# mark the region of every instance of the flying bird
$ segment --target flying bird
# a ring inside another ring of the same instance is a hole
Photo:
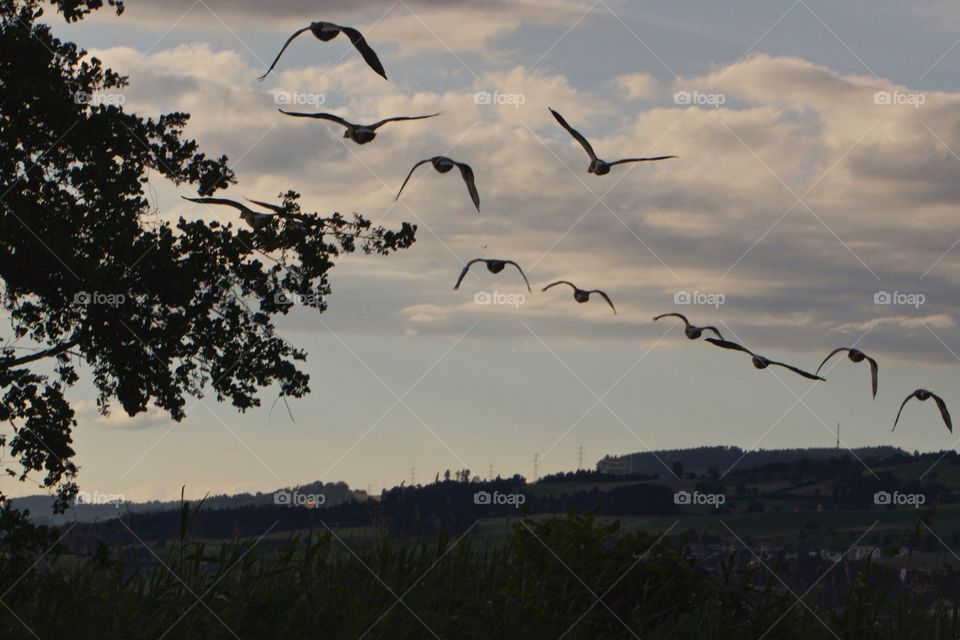
[[[911,399],[915,398],[921,401],[925,401],[931,398],[935,400],[948,431],[952,433],[952,420],[944,400],[935,394],[925,389],[918,389],[904,399],[897,416],[893,429],[895,429],[905,406]]]
[[[184,199],[192,202],[210,205],[224,205],[232,207],[240,211],[241,218],[253,229],[259,229],[270,221],[275,215],[255,211],[243,204],[229,199],[204,197],[202,198],[191,198],[180,196]],[[270,205],[262,205],[272,208]]]
[[[482,262],[486,264],[487,268],[490,273],[497,274],[504,270],[507,265],[512,265],[519,271],[527,286],[528,290],[532,292],[532,290],[525,274],[520,266],[512,260],[505,260],[491,259],[475,258],[466,263],[461,272],[455,285],[454,290],[459,289],[461,283],[467,273],[472,265],[478,262]]]
[[[259,206],[273,210],[279,218],[283,219],[292,228],[299,230],[305,230],[308,224],[308,219],[303,216],[288,212],[285,208],[281,206],[247,198],[245,197],[246,200]]]
[[[369,66],[377,73],[385,79],[387,79],[384,69],[376,54],[366,41],[364,37],[360,32],[353,28],[320,21],[321,22],[313,22],[308,26],[298,30],[288,39],[265,74],[258,79],[262,81],[274,68],[286,49],[294,39],[307,31],[312,32],[315,37],[324,42],[328,42],[342,32],[348,36],[354,46]]]
[[[458,162],[444,156],[434,156],[434,157],[420,161],[413,166],[396,197],[397,200],[416,169],[420,166],[428,162],[432,163],[434,169],[441,174],[449,172],[454,166],[458,167],[469,192],[470,196],[478,211],[480,202],[479,195],[475,183],[474,173],[471,167],[467,164]]]
[[[568,124],[561,114],[549,107],[550,111],[561,126],[569,132],[580,144],[585,149],[591,160],[588,172],[598,175],[605,175],[609,173],[612,166],[625,163],[651,161],[656,161],[668,159],[677,158],[675,155],[635,158],[628,158],[617,160],[612,162],[608,162],[598,158],[592,147],[588,141],[583,135]]]
[[[666,317],[676,317],[682,320],[685,325],[684,331],[687,338],[691,340],[695,340],[700,338],[704,331],[712,331],[719,339],[723,340],[723,336],[715,326],[707,326],[701,327],[692,325],[684,315],[679,313],[668,313],[659,315],[653,318],[654,322]]]
[[[579,303],[584,303],[588,301],[591,294],[596,293],[603,297],[616,314],[616,310],[608,295],[603,291],[598,289],[592,290],[584,290],[577,287],[569,281],[561,280],[552,283],[544,287],[541,291],[546,291],[552,287],[562,284],[569,285],[573,290],[574,299]]]
[[[289,112],[279,108],[280,112],[290,116],[328,120],[339,124],[345,127],[344,138],[348,138],[361,145],[372,141],[376,136],[376,130],[383,125],[390,122],[431,118],[440,115],[439,113],[416,116],[399,116],[384,119],[369,125],[363,125],[352,123],[334,114],[326,113],[313,113]]]
[[[714,338],[706,338],[707,341],[719,347],[743,352],[751,355],[754,367],[758,369],[765,369],[771,365],[780,366],[790,370],[806,378],[813,380],[825,381],[825,379],[787,364],[769,359],[754,353],[748,349],[736,343],[722,339]]]
[[[873,397],[876,398],[878,387],[878,364],[875,359],[871,358],[861,351],[853,348],[837,348],[826,357],[818,368],[817,375],[824,365],[836,354],[843,351],[847,351],[849,360],[856,363],[866,360],[870,363],[871,373],[872,389]]]

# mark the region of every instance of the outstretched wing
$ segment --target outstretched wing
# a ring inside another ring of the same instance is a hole
[[[415,120],[431,118],[440,115],[439,111],[438,113],[418,116],[402,116],[386,118],[370,125],[369,126],[370,129],[374,130],[387,123],[396,121]]]
[[[592,160],[596,160],[597,157],[592,147],[586,138],[580,133],[569,125],[560,113],[549,107],[550,111],[561,126],[564,128],[578,141],[588,154]]]
[[[400,195],[414,172],[417,168],[425,163],[430,162],[430,159],[426,159],[420,161],[413,166],[404,182],[395,199],[398,200]]]
[[[332,121],[347,127],[351,126],[351,123],[334,114],[326,113],[289,112],[282,109],[277,109],[282,113],[289,116],[298,117],[320,119]]]
[[[892,430],[895,430],[904,408],[909,401],[917,395],[915,390],[915,392],[907,396],[901,405],[896,418],[894,426]]]
[[[822,362],[818,368],[816,373],[818,374],[822,368],[832,357],[838,353],[845,351],[849,351],[849,348],[837,348],[830,353]]]
[[[726,349],[734,350],[754,355],[750,350],[736,343],[724,339],[710,338],[705,338],[706,341],[719,347]]]
[[[587,293],[596,293],[602,296],[613,310],[616,316],[617,312],[612,302],[609,297],[604,291],[600,290],[593,290]]]
[[[466,185],[471,198],[478,212],[479,212],[480,198],[476,187],[474,174],[472,169],[468,164],[456,162],[456,164],[460,170],[461,174]]]
[[[246,200],[252,203],[262,207],[267,208],[273,211],[278,214],[283,214],[284,212],[283,207],[276,205],[244,197]]]
[[[309,25],[297,31],[287,40],[267,71],[263,76],[259,77],[258,80],[262,81],[274,68],[286,49],[293,40],[306,31],[310,30]]]
[[[622,159],[606,163],[611,166],[626,163],[639,162],[656,161],[676,158],[679,156],[671,155],[666,156],[651,157],[637,158],[630,158]]]
[[[722,341],[723,337],[719,330],[716,327],[712,326],[705,326],[700,329],[703,331],[711,331],[715,333]]]
[[[459,276],[455,285],[454,290],[458,289],[462,282],[462,281],[472,265],[477,262],[481,262],[484,260],[480,258],[469,260],[463,268]]]
[[[578,288],[572,283],[568,281],[563,280],[559,280],[548,285],[543,288],[542,291],[546,291],[551,288],[555,286],[560,284],[564,284],[568,285],[575,290]]]
[[[948,431],[952,433],[952,420],[945,403],[943,399],[936,395],[931,394],[935,401],[939,409],[944,422],[948,429]]]
[[[682,314],[674,312],[659,315],[653,318],[653,321],[657,321],[663,318],[668,317],[676,317],[682,320],[685,325],[689,326],[690,324],[687,318]],[[718,337],[722,338],[718,332]]]
[[[769,364],[782,367],[792,371],[808,379],[820,381],[824,381],[826,380],[818,375],[809,373],[791,365],[776,361],[768,360]]]
[[[868,356],[866,357],[870,364],[873,398],[875,399],[877,394],[878,388],[878,364],[876,360]]]
[[[340,30],[347,35],[355,47],[370,67],[381,76],[385,79],[388,79],[385,71],[377,55],[374,51],[368,44],[362,34],[354,28],[337,25]]]
[[[184,199],[192,202],[211,205],[224,205],[232,207],[240,211],[256,215],[267,215],[261,213],[253,212],[250,208],[243,204],[229,199],[204,197],[200,198],[189,198],[184,196],[180,196]]]
[[[293,220],[298,221],[301,225],[305,225],[309,223],[309,219],[305,216],[287,212],[283,207],[273,204],[247,198],[244,198],[252,203],[274,211],[278,216],[285,220]]]
[[[532,292],[529,282],[524,272],[520,266],[515,262],[511,260],[507,260],[504,264],[509,264],[517,268],[524,280],[528,288],[528,291]]]

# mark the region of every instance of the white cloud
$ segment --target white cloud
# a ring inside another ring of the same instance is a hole
[[[189,131],[209,154],[227,152],[235,163],[241,183],[226,196],[270,197],[289,187],[301,191],[307,210],[361,212],[391,227],[406,219],[421,225],[415,248],[384,261],[367,259],[345,262],[339,273],[350,281],[349,296],[356,310],[343,309],[345,327],[377,332],[377,319],[425,332],[457,333],[479,313],[513,313],[464,303],[474,288],[451,294],[450,287],[464,261],[477,256],[510,257],[524,265],[535,284],[561,277],[608,290],[621,312],[613,321],[602,308],[535,293],[522,310],[566,336],[628,337],[655,312],[670,310],[675,290],[722,291],[729,302],[723,309],[697,309],[695,315],[706,323],[718,318],[758,342],[810,346],[832,327],[860,328],[875,320],[872,292],[918,279],[960,236],[954,213],[960,194],[956,177],[960,164],[930,131],[952,148],[960,148],[960,95],[927,91],[921,109],[874,103],[876,91],[912,93],[911,87],[835,71],[798,58],[757,55],[704,76],[678,79],[671,90],[721,91],[728,99],[721,106],[668,104],[637,113],[631,101],[656,89],[652,77],[640,72],[613,80],[625,93],[619,101],[580,90],[563,75],[529,71],[521,66],[488,70],[444,89],[412,90],[364,72],[361,60],[350,58],[327,70],[322,65],[279,70],[267,84],[254,81],[259,72],[236,54],[200,43],[159,50],[143,58],[129,92],[131,109],[155,112],[162,106],[190,111]],[[326,102],[317,108],[363,122],[391,115],[443,112],[441,118],[386,126],[374,143],[362,147],[343,141],[341,127],[277,114],[273,90],[322,94]],[[644,154],[677,154],[678,160],[618,167],[606,178],[586,174],[587,154],[551,119],[546,106],[558,108],[609,159]],[[483,214],[473,212],[460,177],[421,168],[397,204],[392,198],[413,162],[441,153],[474,165]],[[950,316],[950,279],[960,274],[959,252],[947,254],[923,280],[928,293],[927,318]],[[167,186],[160,197],[169,213],[233,218],[232,213],[184,207]],[[121,69],[140,58],[136,51],[121,48],[97,52]],[[477,104],[478,90],[524,98],[511,104]],[[483,330],[517,332],[516,321]],[[883,332],[884,341],[899,350],[894,332]],[[938,347],[924,344],[929,356],[943,357]]]
[[[648,99],[656,96],[658,92],[658,85],[655,77],[648,73],[633,73],[617,76],[614,80],[615,86],[628,98],[633,100]]]

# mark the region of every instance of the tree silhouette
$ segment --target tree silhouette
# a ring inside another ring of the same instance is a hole
[[[127,81],[72,44],[58,41],[42,21],[42,0],[0,0],[0,239],[0,276],[3,308],[10,320],[10,336],[0,348],[0,419],[13,433],[0,433],[0,463],[8,475],[24,480],[32,473],[44,473],[41,485],[58,490],[57,511],[62,511],[76,490],[71,433],[77,422],[66,392],[84,376],[97,388],[99,410],[106,414],[115,402],[131,417],[156,405],[178,421],[185,416],[186,400],[211,390],[218,401],[229,401],[241,411],[260,404],[258,391],[275,384],[284,396],[300,397],[309,391],[308,376],[297,367],[306,354],[275,335],[273,319],[299,303],[324,312],[330,292],[329,272],[337,255],[358,250],[385,255],[413,244],[416,227],[404,223],[399,231],[388,231],[359,216],[325,215],[301,211],[297,192],[283,193],[282,213],[257,229],[200,220],[168,221],[153,214],[144,191],[149,175],[159,175],[176,184],[192,184],[200,195],[209,195],[236,181],[226,157],[208,158],[182,133],[190,115],[176,112],[145,120],[108,101],[92,98],[122,90]],[[103,6],[101,0],[59,0],[52,2],[69,22]],[[11,522],[9,504],[0,513],[0,522]],[[122,3],[108,0],[121,13]]]

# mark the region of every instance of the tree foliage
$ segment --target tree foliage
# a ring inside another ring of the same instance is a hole
[[[106,414],[115,403],[131,417],[156,405],[178,421],[184,417],[188,399],[208,392],[242,410],[259,405],[261,389],[275,384],[284,396],[301,397],[309,391],[308,377],[299,367],[307,354],[276,335],[273,319],[299,303],[323,312],[331,290],[329,278],[336,256],[357,250],[385,255],[413,244],[415,227],[405,223],[395,232],[376,226],[362,216],[322,215],[302,209],[299,194],[290,189],[281,195],[283,211],[262,228],[180,218],[174,222],[154,212],[145,192],[149,177],[158,176],[207,196],[237,181],[226,157],[208,157],[183,133],[190,115],[176,112],[146,119],[93,96],[122,91],[128,81],[73,44],[56,39],[42,19],[45,4],[40,0],[0,0],[0,276],[3,308],[10,321],[10,334],[0,349],[0,421],[13,432],[0,432],[0,461],[6,473],[21,479],[43,472],[42,485],[59,490],[59,510],[76,490],[71,433],[77,421],[66,392],[84,376],[97,388],[99,409]],[[59,0],[53,3],[66,20],[74,21],[103,6],[102,0]],[[108,1],[121,14],[123,3]]]

